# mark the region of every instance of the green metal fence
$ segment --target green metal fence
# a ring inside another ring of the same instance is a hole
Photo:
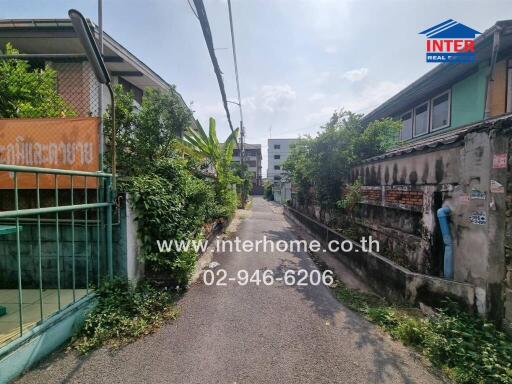
[[[12,181],[12,188],[0,189],[0,259],[0,290],[0,345],[24,333],[27,329],[78,300],[80,295],[88,295],[92,286],[99,284],[101,276],[112,276],[112,220],[113,196],[111,187],[112,175],[100,172],[87,172],[0,164],[0,175],[7,173]],[[27,175],[33,178],[33,188],[26,188]],[[17,289],[17,304],[8,295]],[[16,316],[18,321],[17,330],[10,329]],[[24,188],[19,188],[19,178],[24,177]],[[53,188],[48,188],[48,176],[53,179]],[[45,187],[41,188],[40,179],[45,177]],[[38,316],[34,315],[35,306],[39,303]]]

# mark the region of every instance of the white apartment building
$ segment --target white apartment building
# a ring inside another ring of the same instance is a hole
[[[284,203],[291,198],[291,187],[290,183],[285,183],[281,182],[282,175],[283,171],[282,167],[288,156],[292,146],[298,139],[285,138],[287,139],[268,139],[268,159],[267,178],[273,185],[274,199],[279,202]]]

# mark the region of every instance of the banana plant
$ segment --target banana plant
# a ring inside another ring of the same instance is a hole
[[[220,184],[229,183],[232,175],[231,168],[231,162],[234,148],[237,142],[239,129],[238,128],[229,135],[224,144],[219,143],[216,131],[216,123],[214,118],[209,118],[209,125],[208,136],[198,121],[196,125],[198,129],[193,129],[190,127],[185,131],[184,136],[179,145],[185,153],[207,161],[214,169]]]

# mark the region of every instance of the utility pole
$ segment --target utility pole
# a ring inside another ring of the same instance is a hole
[[[240,116],[240,163],[242,174],[244,174],[245,169],[244,164],[245,166],[245,127],[243,121],[242,103],[241,99],[239,79],[237,60],[236,53],[236,47],[234,35],[233,19],[232,16],[231,0],[228,0],[228,7],[230,27],[232,45],[232,49],[234,64],[237,88],[238,104]],[[244,206],[246,201],[247,197],[243,188],[242,190],[242,199]]]
[[[104,152],[105,148],[104,139],[103,114],[103,85],[99,83],[98,96],[98,109],[100,121],[100,165],[102,172],[104,165]],[[103,13],[102,0],[98,0],[98,25],[99,33],[98,44],[99,50],[101,55],[103,55]]]

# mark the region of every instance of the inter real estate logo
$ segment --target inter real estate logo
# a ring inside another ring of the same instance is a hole
[[[470,63],[475,61],[475,53],[474,42],[475,36],[481,33],[456,21],[450,19],[441,23],[419,33],[420,34],[426,35],[426,62],[441,63],[447,62],[456,63]]]

